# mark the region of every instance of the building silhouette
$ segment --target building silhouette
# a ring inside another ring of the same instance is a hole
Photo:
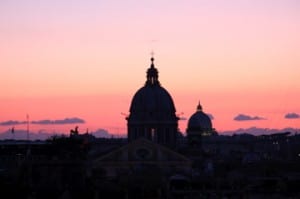
[[[137,139],[142,137],[152,141],[156,143],[164,145],[173,148],[176,146],[176,140],[178,132],[178,121],[179,119],[176,115],[176,111],[173,100],[171,96],[166,89],[162,87],[158,79],[158,71],[154,65],[154,59],[152,56],[151,61],[151,65],[147,72],[147,77],[145,85],[136,92],[132,100],[130,108],[130,113],[127,118],[128,136],[128,141],[130,142]]]
[[[199,103],[197,106],[196,112],[189,118],[188,123],[187,131],[186,132],[189,145],[195,147],[201,147],[202,143],[202,137],[205,136],[210,136],[215,135],[217,134],[215,130],[213,128],[211,120],[209,116],[204,112],[203,111],[202,106],[199,101]]]

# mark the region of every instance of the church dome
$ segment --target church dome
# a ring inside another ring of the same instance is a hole
[[[202,111],[202,107],[199,102],[197,107],[197,111],[191,116],[188,122],[188,130],[211,130],[212,128],[212,123],[210,117]]]
[[[132,100],[132,101],[130,109],[131,114],[148,112],[150,114],[155,112],[166,113],[174,113],[175,111],[175,107],[172,99],[170,95],[167,90],[160,86],[149,86],[145,85],[145,86],[139,89],[135,94]]]
[[[154,65],[154,59],[152,56],[151,61],[151,65],[147,72],[146,81],[145,85],[136,92],[132,99],[130,107],[130,112],[127,117],[128,137],[129,142],[130,142],[139,138],[142,137],[152,141],[172,148],[176,146],[176,142],[178,131],[178,117],[176,116],[176,112],[173,100],[171,96],[166,89],[161,86],[158,77],[158,71]]]
[[[155,119],[153,120],[168,118],[172,116],[176,117],[175,112],[175,108],[173,100],[171,96],[166,89],[161,86],[158,80],[158,70],[154,66],[153,61],[154,63],[154,58],[151,58],[151,67],[147,71],[147,80],[144,86],[137,91],[134,96],[131,103],[130,110],[130,119]]]

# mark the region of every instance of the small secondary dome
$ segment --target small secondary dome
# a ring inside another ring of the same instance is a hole
[[[202,107],[200,103],[200,101],[197,107],[197,110],[190,118],[188,122],[188,130],[211,130],[212,128],[212,124],[211,120],[209,116],[203,112]]]
[[[203,136],[207,136],[216,135],[216,133],[212,127],[212,123],[210,117],[202,111],[202,107],[200,103],[200,101],[197,107],[197,110],[190,118],[188,122],[187,134],[188,140],[190,145],[194,147],[201,147],[202,145],[202,138]]]

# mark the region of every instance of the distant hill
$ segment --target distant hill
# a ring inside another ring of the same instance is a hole
[[[22,140],[26,140],[27,138],[27,131],[25,130],[15,130],[13,134],[10,130],[0,133],[0,140],[11,139]],[[45,140],[54,135],[69,135],[69,133],[62,133],[64,132],[56,133],[50,133],[43,130],[44,131],[34,132],[29,132],[29,139],[32,140]],[[109,138],[114,137],[114,135],[109,133],[107,130],[103,129],[99,129],[95,131],[89,133],[91,134],[98,138],[100,137],[103,138]]]
[[[270,134],[286,132],[291,132],[292,134],[299,133],[300,129],[289,128],[279,129],[274,129],[262,128],[253,127],[249,128],[224,131],[217,132],[221,135],[245,134],[260,135],[266,134],[266,135]],[[7,131],[0,133],[0,140],[11,139],[22,140],[26,140],[27,138],[27,131],[25,130],[15,130],[14,134],[11,133],[11,131]],[[45,140],[50,137],[54,135],[69,135],[69,133],[62,133],[64,132],[56,133],[50,133],[43,130],[44,131],[34,132],[30,132],[29,135],[29,139],[32,140]],[[103,138],[122,137],[126,137],[126,134],[118,135],[111,133],[104,129],[99,129],[93,132],[88,132],[98,138]],[[80,133],[81,134],[84,132]]]
[[[12,131],[6,131],[2,133],[0,133],[0,138],[1,140],[8,139],[25,140],[27,139],[27,131],[25,130],[17,130],[13,133],[10,132]],[[44,132],[36,132],[38,133],[29,132],[29,139],[32,140],[45,140],[53,135],[55,135],[50,133]]]
[[[219,132],[219,134],[231,135],[236,134],[244,134],[261,135],[267,135],[277,133],[287,132],[291,132],[292,134],[300,132],[300,129],[290,128],[278,129],[260,128],[255,127],[252,127],[244,129],[242,128],[234,130],[224,131]]]

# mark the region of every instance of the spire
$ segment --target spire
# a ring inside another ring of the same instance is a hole
[[[154,68],[154,58],[152,56],[150,60],[151,60],[151,68]]]
[[[154,60],[153,53],[150,54],[152,55],[150,61],[151,59],[151,64],[149,69],[147,71],[147,78],[146,85],[159,85],[158,76],[158,71],[155,67],[154,64]]]
[[[199,102],[197,106],[197,111],[202,111],[202,107],[200,103],[200,99]]]

